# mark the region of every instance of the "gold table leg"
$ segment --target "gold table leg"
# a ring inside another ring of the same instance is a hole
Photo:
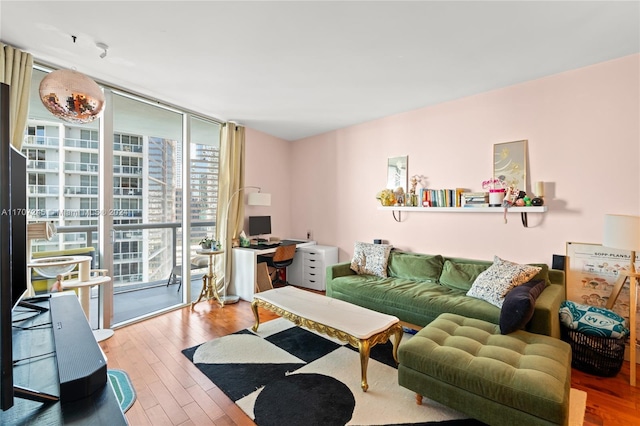
[[[255,318],[255,322],[253,327],[252,328],[253,332],[257,332],[260,322],[258,310],[258,305],[257,300],[254,299],[252,303],[251,304],[251,308],[253,312]]]

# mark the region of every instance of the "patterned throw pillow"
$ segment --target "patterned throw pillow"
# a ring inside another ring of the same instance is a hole
[[[392,246],[384,244],[376,244],[357,242],[355,244],[353,258],[351,262],[350,268],[358,274],[364,274],[373,275],[381,277],[387,277],[387,269],[388,259]]]
[[[502,307],[506,294],[514,287],[527,282],[537,274],[542,268],[519,264],[502,259],[494,255],[494,263],[487,269],[478,275],[471,288],[467,293],[467,296],[478,298],[486,301],[502,309]]]

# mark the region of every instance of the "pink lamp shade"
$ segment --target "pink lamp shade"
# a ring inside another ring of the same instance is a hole
[[[631,251],[640,251],[640,216],[618,215],[606,214],[604,222],[604,232],[602,245],[606,247]]]

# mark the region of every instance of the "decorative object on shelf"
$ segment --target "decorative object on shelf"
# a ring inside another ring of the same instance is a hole
[[[394,196],[396,201],[394,205],[400,206],[404,206],[405,204],[406,198],[404,189],[401,187],[397,187],[394,192]]]
[[[382,206],[392,206],[394,205],[396,200],[395,197],[394,192],[390,189],[382,189],[384,190],[380,191],[376,197],[380,201]]]
[[[388,189],[397,190],[398,186],[402,188],[403,194],[407,192],[408,188],[408,156],[401,156],[395,157],[388,158],[387,169],[387,183],[386,188]]]
[[[493,150],[494,166],[493,177],[505,182],[505,186],[511,186],[517,188],[526,188],[527,140],[518,141],[494,144]]]
[[[482,182],[482,188],[489,191],[489,207],[499,207],[503,205],[503,201],[505,197],[505,191],[507,186],[503,179],[494,177],[490,179]]]
[[[535,184],[535,188],[534,197],[531,201],[531,205],[534,206],[540,206],[544,205],[544,199],[543,201],[544,193],[544,182],[538,180]]]
[[[67,122],[81,124],[92,122],[96,119],[104,107],[105,101],[104,95],[97,83],[82,73],[70,69],[65,70],[57,70],[50,73],[40,82],[39,93],[42,103],[53,115]]]
[[[413,175],[410,179],[410,183],[411,183],[408,196],[406,205],[415,207],[419,206],[419,201],[418,197],[417,188],[418,184],[420,184],[422,190],[422,182],[425,176],[419,175]]]

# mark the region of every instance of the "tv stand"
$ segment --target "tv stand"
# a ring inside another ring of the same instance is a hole
[[[13,310],[14,321],[21,321],[21,327],[14,327],[12,331],[14,358],[13,368],[14,404],[10,409],[0,412],[0,425],[33,425],[37,424],[122,426],[127,425],[127,421],[119,406],[115,393],[106,378],[106,362],[103,354],[101,366],[96,351],[102,354],[84,314],[77,296],[72,291],[53,294],[49,301],[33,301],[35,305],[49,306],[49,310],[36,315],[24,310]]]

